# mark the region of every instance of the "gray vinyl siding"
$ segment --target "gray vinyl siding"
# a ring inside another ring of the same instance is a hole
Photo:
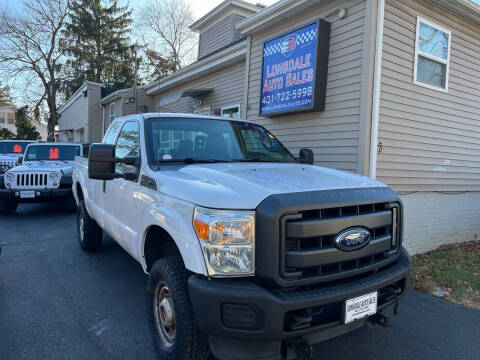
[[[199,79],[184,84],[173,89],[156,95],[154,101],[155,111],[163,112],[182,113],[193,113],[199,107],[210,106],[213,115],[214,110],[228,105],[237,104],[241,104],[241,117],[245,117],[243,96],[244,92],[245,72],[245,64],[243,61],[238,63],[229,65],[228,67],[205,76]],[[198,105],[199,99],[187,97],[179,97],[182,92],[188,89],[204,89],[209,88],[214,90],[210,93],[202,98],[203,105]],[[168,97],[178,97],[178,99],[161,107],[158,107],[160,100]]]
[[[202,58],[226,46],[239,39],[240,39],[240,33],[235,28],[236,23],[240,21],[243,17],[237,14],[233,14],[226,17],[207,29],[201,32],[199,36],[199,46],[198,57]]]
[[[401,192],[422,191],[480,191],[480,76],[480,27],[476,27],[426,1],[403,0],[399,1],[387,0],[385,10],[384,40],[379,128],[379,141],[384,149],[378,154],[377,167],[377,178]],[[448,93],[432,90],[413,84],[414,59],[417,14],[452,31],[449,85]]]
[[[88,131],[84,131],[84,138],[83,141],[90,142],[100,142],[102,138],[102,110],[99,104],[99,100],[101,99],[101,87],[97,85],[88,84],[88,102],[89,122]],[[85,137],[88,133],[88,138]]]
[[[322,6],[316,5],[293,16],[252,36],[248,77],[249,81],[247,118],[265,126],[274,133],[296,156],[301,148],[306,147],[313,149],[316,164],[355,172],[359,171],[358,156],[360,144],[359,137],[360,128],[362,73],[364,39],[364,30],[366,10],[366,1],[353,1],[338,0]],[[285,33],[311,21],[324,17],[336,9],[346,7],[348,16],[342,20],[332,21],[330,44],[326,102],[326,111],[269,118],[259,117],[263,41]]]
[[[62,130],[78,130],[83,129],[83,133],[85,134],[88,132],[89,116],[88,96],[86,97],[82,94],[65,109],[62,111],[61,116],[59,120],[59,129],[61,138],[67,140],[67,132],[62,132]]]

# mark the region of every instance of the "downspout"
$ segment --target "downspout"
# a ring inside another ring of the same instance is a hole
[[[103,141],[103,137],[105,133],[105,107],[104,105],[99,103],[99,104],[102,109],[102,139]]]
[[[374,73],[373,95],[372,108],[371,133],[370,136],[370,148],[369,171],[369,177],[375,180],[376,176],[377,149],[378,135],[379,113],[380,100],[381,80],[382,57],[383,49],[383,36],[384,20],[385,0],[378,0],[377,15],[376,42]]]

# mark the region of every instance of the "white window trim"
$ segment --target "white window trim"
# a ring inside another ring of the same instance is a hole
[[[115,103],[111,103],[110,105],[109,114],[109,120],[110,122],[114,120],[115,118]],[[113,119],[112,116],[112,108],[113,110]]]
[[[450,54],[451,44],[452,40],[451,31],[444,27],[419,16],[417,16],[416,38],[415,47],[414,72],[413,84],[441,92],[448,93],[449,77]],[[446,60],[424,52],[419,50],[420,23],[423,23],[447,34],[448,34],[448,41],[447,58]],[[418,57],[419,55],[429,59],[446,65],[445,80],[445,88],[438,87],[418,81],[417,80],[417,69]]]
[[[227,106],[221,107],[221,115],[223,118],[223,114],[225,110],[228,110],[233,108],[237,108],[238,110],[238,119],[242,118],[241,117],[241,108],[240,104],[232,104]]]

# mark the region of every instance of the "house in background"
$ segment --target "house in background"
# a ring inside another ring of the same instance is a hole
[[[0,106],[0,128],[6,128],[14,134],[16,134],[17,131],[15,123],[15,113],[17,109],[15,105],[7,105],[5,106]],[[40,141],[47,141],[48,134],[47,129],[47,125],[43,122],[32,119],[32,124],[40,134]]]
[[[58,111],[59,117],[59,121],[58,140],[64,142],[85,142],[89,143],[100,142],[106,129],[110,123],[110,119],[121,116],[145,112],[153,110],[152,99],[145,96],[145,90],[140,86],[135,92],[133,88],[119,90],[106,87],[96,82],[86,81],[67,101]]]

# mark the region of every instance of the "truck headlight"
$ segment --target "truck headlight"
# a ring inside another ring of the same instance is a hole
[[[14,182],[15,180],[15,175],[12,173],[7,173],[6,176],[6,180],[9,182]]]
[[[52,181],[57,181],[58,179],[58,174],[56,173],[50,173],[49,175],[49,179]]]
[[[241,211],[219,210],[196,207],[195,209],[193,223],[196,233],[201,245],[209,276],[239,276],[254,275],[255,263],[255,219],[254,212],[250,211]]]

